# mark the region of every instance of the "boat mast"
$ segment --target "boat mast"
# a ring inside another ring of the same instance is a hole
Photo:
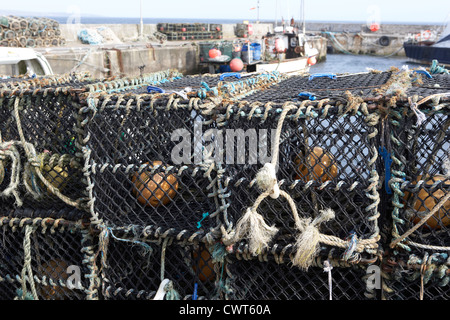
[[[304,35],[306,32],[305,14],[305,11],[304,0],[302,0],[301,3],[302,22],[302,31]]]
[[[276,6],[275,11],[275,29],[278,25],[277,20],[278,4],[278,0],[275,1]]]
[[[257,2],[257,23],[259,23],[259,14],[260,4],[259,6],[260,2],[259,0]]]

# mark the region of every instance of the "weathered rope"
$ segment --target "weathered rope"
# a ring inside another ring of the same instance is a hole
[[[19,110],[19,106],[20,98],[16,97],[14,105],[14,114],[21,142],[27,156],[28,160],[33,167],[33,170],[37,175],[42,182],[48,189],[51,192],[64,202],[67,204],[76,208],[80,208],[80,202],[71,200],[71,199],[64,195],[47,180],[43,175],[40,168],[40,163],[33,145],[29,143],[27,143],[24,135],[20,119]]]
[[[27,225],[24,230],[25,230],[25,234],[23,242],[24,254],[24,265],[21,273],[22,287],[22,300],[25,300],[27,293],[27,284],[26,286],[27,278],[30,285],[31,293],[34,300],[39,300],[38,297],[35,284],[34,282],[33,273],[31,266],[31,235],[33,231],[33,226]],[[28,273],[28,278],[27,276]]]
[[[172,240],[172,238],[165,238],[162,245],[161,252],[161,270],[160,274],[162,283],[163,282],[165,282],[165,260],[166,250],[169,240]],[[180,300],[180,296],[178,292],[175,289],[173,285],[173,284],[172,280],[168,281],[164,288],[165,288],[166,294],[166,299],[169,300]]]
[[[11,164],[11,175],[10,182],[7,188],[0,193],[0,197],[4,197],[15,196],[16,204],[19,208],[23,205],[23,201],[21,199],[19,194],[18,189],[20,182],[20,176],[21,166],[20,155],[16,147],[17,142],[8,142],[0,143],[0,163],[10,158]]]

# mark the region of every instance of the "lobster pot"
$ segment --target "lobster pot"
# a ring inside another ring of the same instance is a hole
[[[276,142],[276,129],[279,124],[282,105],[273,104],[259,107],[255,104],[237,109],[227,108],[227,114],[217,116],[220,122],[228,117],[224,132],[225,150],[223,160],[226,171],[226,187],[230,191],[228,212],[228,216],[235,226],[240,219],[256,202],[263,192],[258,186],[256,179],[257,173],[267,163],[272,161],[274,146],[278,142],[279,148],[276,177],[281,184],[280,189],[289,195],[296,205],[299,219],[315,219],[325,211],[333,210],[335,218],[322,223],[319,228],[321,233],[336,237],[343,243],[353,234],[359,239],[376,239],[378,231],[377,210],[378,191],[373,183],[378,178],[377,169],[376,128],[368,123],[371,113],[342,114],[340,104],[330,105],[325,116],[323,108],[314,101],[306,105],[293,104],[293,110],[287,113],[281,128],[280,140]],[[268,225],[273,225],[279,229],[272,241],[294,243],[300,234],[295,223],[296,217],[285,196],[274,199],[267,197],[261,201],[256,212],[262,216]],[[322,255],[334,247],[324,245]],[[344,250],[346,246],[341,246],[336,250]],[[372,243],[376,248],[376,240]]]
[[[4,126],[0,129],[2,138],[3,151],[0,157],[0,192],[2,196],[1,203],[8,208],[20,207],[46,209],[61,209],[68,204],[68,199],[77,203],[84,196],[84,180],[82,172],[81,150],[76,147],[76,132],[74,128],[77,122],[72,104],[72,97],[69,93],[70,89],[78,88],[87,80],[83,74],[75,74],[68,77],[46,77],[27,80],[18,80],[12,79],[4,84],[0,118]]]
[[[145,93],[148,87],[138,87],[119,93],[101,96],[97,99],[86,98],[83,103],[86,107],[95,104],[97,111],[87,115],[87,123],[84,136],[89,138],[85,142],[91,153],[95,202],[95,210],[99,212],[103,219],[117,225],[130,224],[159,226],[164,230],[174,229],[178,232],[185,230],[191,234],[199,231],[209,233],[220,226],[222,200],[218,198],[217,169],[212,158],[203,150],[205,135],[210,134],[214,124],[211,113],[204,109],[211,108],[211,99],[216,99],[217,89],[214,85],[221,83],[220,91],[224,94],[231,93],[231,84],[245,92],[245,83],[234,82],[233,78],[220,80],[218,76],[206,76],[204,77],[184,77],[168,82],[162,82],[157,85],[168,92],[178,91],[188,85],[192,91],[186,93],[191,99],[189,104],[183,97],[168,93]],[[254,79],[250,79],[256,89],[258,85]],[[192,99],[196,97],[198,103],[195,107]],[[202,89],[198,88],[202,82]]]
[[[216,169],[207,164],[203,164],[201,156],[201,134],[210,127],[200,110],[191,109],[188,104],[178,104],[177,109],[167,109],[168,102],[167,95],[158,99],[152,94],[140,95],[140,102],[138,96],[113,94],[95,101],[99,111],[89,118],[86,128],[87,146],[91,151],[91,160],[93,164],[92,178],[94,186],[95,210],[101,215],[102,219],[115,225],[134,224],[142,226],[156,225],[163,230],[173,229],[178,232],[185,230],[191,234],[195,232],[209,232],[211,228],[217,228],[219,218],[215,188]],[[200,220],[203,224],[198,228]]]
[[[425,257],[419,257],[411,254],[409,261],[386,268],[383,280],[383,287],[382,296],[384,300],[449,300],[449,286],[450,274],[448,266],[448,262],[443,254],[438,254]]]
[[[192,300],[196,288],[197,300],[211,300],[217,295],[216,284],[216,279],[222,275],[219,264],[214,262],[203,244],[192,244],[188,245],[175,242],[173,238],[158,239],[160,241],[149,241],[144,238],[137,238],[129,232],[137,230],[125,230],[115,229],[114,231],[110,230],[110,237],[105,264],[102,270],[102,295],[105,300],[152,300],[156,298],[156,293],[164,279],[170,280],[170,284],[166,289],[170,289],[164,298],[166,300]]]
[[[4,120],[8,125],[2,129],[3,142],[13,140],[20,141],[19,127],[22,129],[25,140],[33,145],[38,153],[43,152],[47,150],[53,153],[66,154],[74,154],[75,150],[72,141],[76,134],[72,130],[77,121],[74,115],[72,104],[72,98],[68,91],[78,84],[77,83],[69,83],[67,87],[61,86],[60,87],[52,86],[36,90],[30,89],[22,96],[14,95],[3,99],[2,103]],[[14,117],[14,111],[16,104],[20,120],[19,124]]]
[[[437,96],[438,100],[430,100],[420,105],[420,112],[424,115],[423,122],[419,123],[416,115],[409,105],[397,104],[397,113],[392,113],[390,119],[390,151],[393,161],[391,169],[391,192],[393,227],[393,240],[407,234],[403,239],[394,246],[396,254],[405,259],[411,254],[422,256],[427,252],[430,254],[448,251],[450,244],[450,199],[446,198],[450,191],[449,167],[450,159],[450,118],[448,108],[439,107],[448,102],[448,97],[443,96],[439,100],[439,94],[447,91],[436,86],[444,87],[449,85],[448,78],[443,75],[434,75],[432,79],[425,79],[424,88],[411,88],[409,96],[418,95],[418,100],[433,95]],[[414,228],[413,233],[408,232]]]
[[[245,94],[249,91],[261,89],[262,87],[266,86],[268,81],[275,82],[282,78],[278,73],[273,72],[266,75],[255,75],[244,79],[239,76],[237,78],[235,73],[215,74],[196,75],[180,77],[173,79],[173,81],[168,81],[158,84],[158,87],[162,89],[167,93],[185,91],[189,89],[186,95],[187,98],[197,97],[204,98],[208,96],[224,96],[237,99],[240,95]],[[147,87],[141,87],[133,91],[134,93],[138,94],[147,93]]]
[[[367,290],[366,281],[366,268],[362,266],[339,266],[335,265],[331,271],[332,283],[330,288],[328,272],[324,272],[323,266],[311,268],[306,272],[282,262],[278,263],[271,254],[267,259],[246,259],[241,256],[227,256],[227,283],[230,289],[229,295],[231,300],[245,300],[249,301],[260,300],[330,300],[330,292],[333,300],[372,300],[376,298],[376,293]]]
[[[2,217],[1,223],[3,230],[3,237],[1,254],[2,260],[0,267],[0,300],[22,299],[57,300],[83,300],[87,298],[87,289],[90,285],[85,275],[90,273],[87,258],[88,254],[85,248],[91,246],[92,242],[85,230],[81,228],[80,224],[61,219],[57,220],[51,218],[17,219],[19,218]],[[24,215],[19,212],[15,215]],[[23,277],[25,269],[25,279]]]

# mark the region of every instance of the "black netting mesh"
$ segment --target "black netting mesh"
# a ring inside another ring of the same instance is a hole
[[[77,223],[66,220],[46,217],[30,219],[2,218],[2,242],[0,276],[0,292],[2,300],[23,299],[59,300],[72,299],[81,300],[86,299],[86,292],[90,282],[85,276],[88,272],[85,259],[85,247],[88,243],[86,232],[83,228],[81,222]],[[22,280],[24,275],[26,279],[25,296],[22,296],[24,292]],[[20,216],[20,211],[15,213]]]
[[[394,161],[392,165],[392,171],[397,183],[392,184],[393,193],[392,204],[396,209],[393,211],[395,228],[394,235],[402,235],[408,230],[414,227],[441,202],[450,189],[450,182],[446,165],[450,155],[450,133],[449,129],[450,119],[447,113],[433,110],[423,110],[428,114],[423,123],[419,126],[413,112],[406,108],[402,108],[399,112],[411,113],[411,117],[399,120],[393,117],[391,123],[393,135],[390,142],[390,147]],[[416,254],[423,255],[427,249],[433,249],[433,247],[448,247],[450,240],[449,236],[450,218],[450,202],[447,201],[412,234],[406,239],[406,243],[401,244],[399,255],[409,255],[411,251]]]
[[[240,300],[330,300],[330,291],[333,300],[368,300],[372,298],[370,295],[366,296],[366,282],[365,278],[366,274],[365,268],[359,267],[335,267],[331,270],[332,286],[329,286],[329,272],[324,272],[323,268],[314,267],[306,272],[283,263],[279,264],[272,259],[268,259],[268,261],[248,260],[238,260],[234,257],[227,266],[227,272],[229,276],[230,295],[235,299]]]
[[[0,196],[2,239],[0,243],[0,299],[128,299],[145,300],[159,298],[190,300],[236,299],[241,300],[327,300],[331,291],[334,300],[393,299],[447,299],[449,280],[449,156],[449,75],[434,75],[430,78],[422,71],[392,69],[385,72],[316,76],[288,76],[277,73],[186,76],[172,70],[131,78],[93,80],[87,73],[29,79],[25,77],[0,80]],[[279,147],[275,177],[265,185],[260,173],[265,164],[273,160],[272,150],[277,143]],[[264,224],[278,229],[262,240],[253,231],[264,230]],[[75,288],[67,287],[74,274],[79,274],[80,284]],[[281,196],[272,198],[275,182],[279,185]],[[330,288],[326,260],[332,264]],[[379,279],[372,288],[370,280]],[[278,127],[281,138],[275,140]]]
[[[280,141],[279,163],[277,177],[283,184],[280,188],[289,193],[296,203],[301,217],[316,218],[322,210],[329,208],[335,211],[335,219],[322,225],[322,232],[344,239],[354,232],[361,238],[369,238],[376,233],[377,221],[372,218],[376,213],[377,192],[370,191],[370,182],[374,178],[377,162],[372,160],[377,157],[376,142],[376,128],[367,124],[366,116],[362,114],[339,117],[334,110],[329,112],[327,118],[319,115],[324,111],[319,108],[315,108],[309,111],[316,116],[306,119],[306,114],[296,119],[296,114],[292,112],[292,119],[285,121]],[[264,114],[269,111],[265,119],[255,117],[250,120],[244,115],[227,120],[226,147],[223,159],[229,180],[228,187],[230,191],[228,215],[236,222],[247,208],[251,207],[261,193],[254,181],[259,169],[272,153],[276,126],[279,119],[280,109],[262,109],[258,114]],[[259,205],[265,219],[280,228],[278,235],[281,239],[294,241],[297,233],[292,212],[286,200],[281,198],[276,200],[267,198]],[[242,108],[241,112],[250,111]],[[257,147],[253,142],[258,141]]]
[[[199,300],[212,299],[218,295],[215,283],[218,276],[215,272],[220,272],[218,265],[212,259],[210,252],[204,244],[198,245],[189,245],[172,242],[168,237],[166,241],[156,241],[141,243],[129,237],[126,241],[122,238],[118,240],[110,240],[115,242],[110,244],[111,248],[108,252],[107,268],[102,271],[103,281],[102,295],[107,299],[132,299],[141,300],[154,299],[161,284],[164,279],[171,279],[172,285],[170,292],[170,298],[192,300],[195,294]]]

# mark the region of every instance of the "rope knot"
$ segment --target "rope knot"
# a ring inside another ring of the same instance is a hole
[[[270,192],[270,197],[277,200],[280,196],[280,191],[277,180],[275,166],[271,163],[266,163],[262,169],[257,173],[256,178],[256,183],[260,189],[266,192]]]
[[[319,244],[320,240],[320,235],[319,228],[321,224],[335,218],[335,214],[333,210],[329,209],[320,211],[320,215],[313,220],[309,218],[305,219],[300,219],[297,223],[297,227],[301,232],[301,233],[297,240],[296,245],[297,251],[293,260],[293,265],[297,266],[306,271],[313,263],[315,258],[320,250]]]

